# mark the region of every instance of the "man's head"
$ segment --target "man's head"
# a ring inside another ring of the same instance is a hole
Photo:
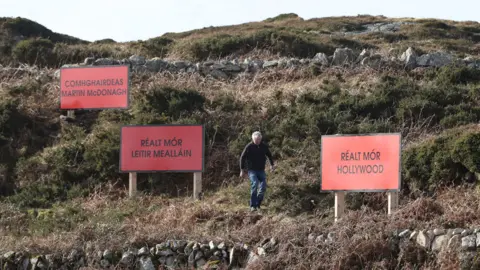
[[[256,144],[258,145],[258,143],[259,145],[262,139],[262,135],[259,131],[255,131],[252,135],[252,141]]]

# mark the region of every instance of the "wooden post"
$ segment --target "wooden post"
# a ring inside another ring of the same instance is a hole
[[[394,191],[390,191],[387,193],[388,199],[388,215],[391,215],[393,211],[397,208],[399,203],[399,199],[398,192]]]
[[[193,187],[193,193],[194,200],[198,200],[200,199],[200,195],[202,191],[202,172],[194,172]]]
[[[341,191],[342,192],[335,192],[335,206],[334,204],[335,212],[335,222],[336,222],[344,215],[345,209],[345,192]]]
[[[76,117],[75,116],[75,111],[73,110],[68,110],[67,113],[67,117],[72,118]]]
[[[135,172],[130,172],[129,175],[129,197],[134,197],[136,195],[137,187],[137,173]]]

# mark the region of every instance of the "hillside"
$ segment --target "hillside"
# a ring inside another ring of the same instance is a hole
[[[26,19],[0,19],[0,79],[0,240],[1,265],[9,267],[26,263],[41,269],[45,267],[76,269],[87,265],[93,269],[115,265],[148,269],[161,265],[176,266],[181,269],[194,266],[247,264],[254,269],[477,269],[480,219],[477,186],[480,170],[480,71],[479,67],[480,23],[359,16],[304,20],[293,14],[283,14],[263,21],[166,34],[149,40],[121,43],[108,39],[91,43],[54,32]],[[399,131],[402,135],[402,189],[399,209],[390,216],[386,216],[387,198],[384,193],[348,193],[346,216],[334,224],[333,194],[320,193],[320,139],[322,135],[371,133]],[[192,201],[192,175],[187,173],[167,174],[138,174],[139,198],[128,199],[128,174],[119,174],[120,126],[127,124],[162,124],[166,123],[201,123],[205,125],[206,170],[203,176],[203,199]],[[131,66],[131,108],[127,110],[77,111],[73,119],[66,118],[58,103],[59,77],[58,68],[64,65],[113,65],[121,63]],[[249,182],[239,178],[238,159],[253,130],[261,130],[279,166],[275,172],[269,172],[265,208],[261,214],[248,212]]]

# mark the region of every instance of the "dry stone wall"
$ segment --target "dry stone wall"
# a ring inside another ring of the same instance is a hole
[[[4,253],[0,258],[0,265],[5,269],[80,269],[84,267],[93,267],[97,269],[130,269],[153,270],[163,267],[170,269],[244,269],[258,260],[267,258],[278,251],[279,244],[275,238],[267,238],[253,248],[245,244],[235,244],[231,245],[224,242],[201,242],[178,240],[171,240],[151,246],[146,246],[137,248],[129,247],[122,250],[107,250],[91,251],[87,246],[86,250],[74,249],[65,254],[32,254],[22,251],[12,251]],[[453,251],[457,252],[460,262],[463,266],[473,264],[477,253],[480,249],[480,229],[466,229],[459,228],[455,229],[409,230],[399,230],[392,233],[391,244],[400,245],[406,241],[409,241],[429,252]],[[325,233],[312,233],[307,236],[309,244],[313,245],[322,243],[329,244],[334,244],[336,240],[334,231]]]
[[[409,48],[399,56],[392,55],[393,52],[385,53],[381,53],[369,50],[363,50],[360,54],[356,54],[352,49],[346,48],[337,48],[333,55],[329,56],[323,53],[316,54],[313,58],[283,58],[270,60],[254,59],[247,58],[242,61],[235,59],[231,60],[209,61],[194,63],[187,61],[169,61],[157,57],[149,59],[138,55],[134,55],[127,59],[96,58],[86,58],[84,63],[64,66],[74,66],[89,65],[93,66],[112,65],[129,65],[133,73],[154,73],[163,72],[186,73],[198,73],[205,76],[210,76],[217,79],[227,79],[242,73],[254,73],[270,69],[295,69],[309,67],[352,67],[357,66],[376,69],[388,66],[411,69],[418,67],[439,67],[452,64],[463,65],[472,68],[480,69],[480,61],[471,57],[467,57],[463,59],[458,58],[446,52],[435,52],[418,55],[413,48]],[[60,71],[57,71],[57,77]]]

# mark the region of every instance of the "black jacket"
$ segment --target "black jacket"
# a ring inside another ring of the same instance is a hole
[[[258,145],[252,142],[248,143],[242,153],[240,159],[240,170],[265,170],[266,158],[267,156],[271,164],[273,167],[274,163],[273,158],[268,146],[262,142]]]

